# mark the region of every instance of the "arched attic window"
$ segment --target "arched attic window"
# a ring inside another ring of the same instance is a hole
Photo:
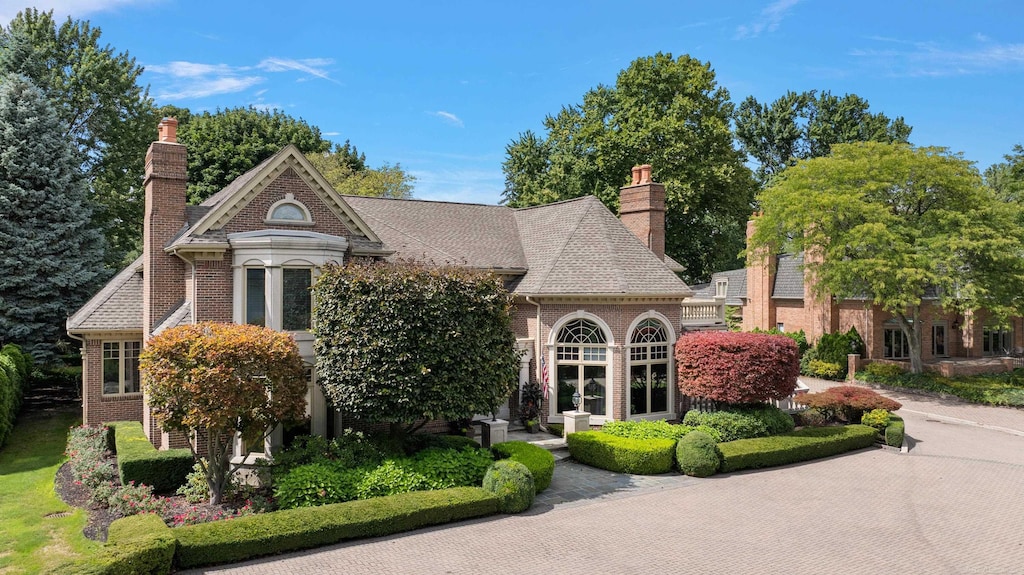
[[[308,209],[302,203],[295,199],[293,194],[287,193],[283,199],[276,202],[270,206],[266,218],[266,223],[273,223],[293,225],[312,225],[313,223],[311,215]]]

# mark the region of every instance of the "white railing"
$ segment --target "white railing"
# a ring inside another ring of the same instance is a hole
[[[692,299],[684,300],[681,304],[681,324],[685,326],[716,325],[725,325],[725,303],[724,298],[716,298],[713,300],[702,300]]]
[[[809,393],[809,389],[804,383],[798,379],[796,387],[791,395],[780,400],[767,400],[765,403],[791,413],[804,410],[808,407],[799,401],[799,396]],[[684,400],[690,409],[706,412],[711,412],[718,411],[722,404],[705,398],[689,396]]]

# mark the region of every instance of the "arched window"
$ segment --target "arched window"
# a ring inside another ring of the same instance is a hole
[[[665,327],[660,321],[653,319],[645,319],[638,324],[632,333],[629,353],[630,363],[630,415],[642,415],[669,412],[669,349],[667,333]]]
[[[574,392],[578,391],[582,397],[580,409],[595,415],[606,415],[608,349],[606,336],[601,327],[591,320],[581,318],[570,321],[559,330],[556,341],[557,409],[558,413],[573,410],[572,399]]]
[[[278,201],[271,205],[268,211],[266,219],[266,223],[308,224],[312,224],[312,219],[308,210],[302,203],[295,199],[293,194],[287,193],[283,199]]]

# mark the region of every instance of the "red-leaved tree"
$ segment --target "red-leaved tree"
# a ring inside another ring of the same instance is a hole
[[[781,399],[790,395],[795,388],[799,372],[799,357],[797,345],[788,337],[777,335],[729,332],[695,332],[682,335],[675,345],[678,387],[682,394],[733,404],[761,402],[770,399]]]
[[[220,503],[225,485],[230,475],[230,458],[234,438],[240,434],[247,444],[264,439],[278,423],[296,420],[304,416],[306,385],[303,362],[293,336],[258,326],[207,322],[168,329],[150,339],[140,358],[143,386],[154,416],[164,431],[182,431],[204,439],[208,457],[204,467],[213,505]]]

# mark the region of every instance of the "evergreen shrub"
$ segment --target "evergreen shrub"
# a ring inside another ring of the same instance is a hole
[[[770,467],[825,457],[873,445],[878,432],[870,427],[858,424],[839,427],[822,427],[806,428],[781,435],[759,438],[746,439],[717,444],[722,456],[721,471],[728,472],[752,468]]]
[[[509,459],[525,465],[529,470],[534,479],[536,493],[542,492],[550,485],[553,475],[555,460],[551,452],[541,447],[522,441],[509,441],[492,445],[491,449],[497,459]]]
[[[708,477],[717,472],[721,462],[719,453],[714,439],[706,433],[696,431],[687,435],[679,440],[676,447],[676,459],[679,470],[686,475],[697,477]]]
[[[141,422],[131,421],[119,421],[106,424],[114,430],[115,451],[117,455],[118,469],[122,484],[127,485],[132,482],[151,486],[156,493],[172,493],[185,484],[195,462],[193,455],[189,449],[156,450],[145,435]]]
[[[517,513],[527,510],[532,505],[536,492],[536,488],[533,476],[525,465],[510,459],[495,461],[485,474],[482,483],[482,488],[498,496],[498,510],[504,513]]]
[[[587,431],[569,434],[567,440],[569,451],[573,458],[584,464],[614,472],[647,475],[667,473],[672,469],[676,441],[672,439],[635,439],[620,437],[597,431]]]

